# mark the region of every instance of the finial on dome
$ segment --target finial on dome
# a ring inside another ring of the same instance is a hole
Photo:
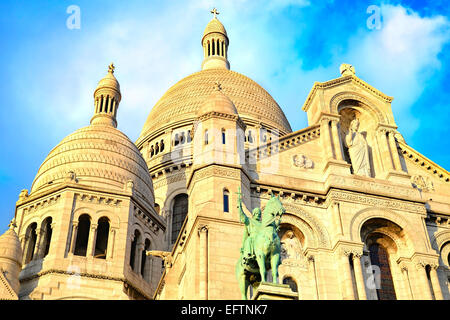
[[[212,9],[214,10],[209,11],[215,16],[212,18],[217,19],[217,15],[221,14],[216,10],[218,9],[214,8]]]
[[[350,64],[343,63],[342,65],[341,63],[340,70],[341,76],[355,75],[355,71],[354,67]]]
[[[111,63],[108,67],[108,72],[113,74],[114,73],[115,67],[113,63]]]
[[[15,218],[13,218],[9,224],[9,226],[8,224],[9,229],[13,229],[16,228],[17,225],[15,221]]]
[[[221,83],[218,81],[216,81],[214,85],[214,90],[216,91],[220,91],[222,90]]]

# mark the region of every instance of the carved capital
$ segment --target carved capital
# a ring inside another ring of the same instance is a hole
[[[416,263],[416,269],[418,269],[416,270],[425,269],[428,264],[428,263],[424,261],[420,261]]]
[[[198,231],[199,235],[204,232],[205,233],[207,233],[209,228],[208,225],[201,225],[198,227]]]
[[[353,260],[362,259],[360,258],[364,255],[363,254],[362,252],[354,251],[353,252]]]
[[[398,265],[399,263],[399,267],[402,272],[406,272],[408,271],[408,267],[405,262],[399,262]]]

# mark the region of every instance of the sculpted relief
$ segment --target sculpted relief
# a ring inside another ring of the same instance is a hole
[[[303,168],[308,169],[313,168],[313,161],[304,155],[303,154],[293,155],[293,163],[295,167]]]
[[[360,123],[358,119],[355,119],[350,122],[349,130],[345,137],[344,141],[345,145],[348,149],[351,162],[354,174],[359,175],[371,177],[371,172],[368,145],[364,136],[358,131]]]
[[[411,177],[411,183],[413,187],[424,191],[434,191],[434,186],[432,180],[428,177],[424,177],[420,175],[414,175],[412,176]]]

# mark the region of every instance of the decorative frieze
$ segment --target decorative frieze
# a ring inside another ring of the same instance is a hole
[[[75,193],[75,197],[77,201],[86,202],[84,203],[99,204],[106,205],[116,207],[120,206],[120,204],[122,200],[112,197],[104,196],[96,194],[80,193]]]
[[[33,213],[37,211],[38,210],[52,206],[60,201],[61,196],[62,195],[58,194],[57,195],[53,195],[49,197],[41,199],[23,208],[23,212]]]
[[[416,213],[424,214],[426,213],[426,209],[424,205],[419,203],[407,202],[407,201],[377,197],[364,194],[346,191],[335,190],[331,190],[328,195],[326,203],[327,203],[327,207],[332,201],[341,201],[348,202],[357,203],[373,207],[383,208],[387,208],[399,210],[408,211]]]
[[[403,197],[416,198],[418,192],[410,188],[389,185],[376,182],[355,179],[354,177],[332,176],[330,179],[330,185],[338,187],[341,189],[345,188],[352,189],[356,189],[359,191],[366,193],[378,194],[382,194],[399,197]]]
[[[138,206],[134,204],[133,210],[133,214],[135,218],[136,218],[144,225],[156,235],[157,235],[160,228],[159,224],[147,213]]]
[[[195,172],[194,177],[195,180],[200,180],[209,177],[213,176],[217,176],[229,178],[239,179],[241,178],[241,174],[239,169],[225,167],[217,166],[208,166],[208,167],[199,170],[199,171]]]

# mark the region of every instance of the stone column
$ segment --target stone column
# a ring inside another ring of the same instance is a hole
[[[394,164],[394,169],[398,171],[402,171],[402,169],[399,155],[398,153],[397,144],[394,137],[394,133],[396,133],[392,130],[389,130],[388,133],[388,138],[390,150],[391,152],[392,160]]]
[[[208,237],[208,226],[204,225],[200,225],[198,229],[200,245],[199,255],[200,253],[199,266],[200,290],[200,300],[208,300]]]
[[[421,296],[423,300],[432,300],[431,288],[430,288],[426,272],[426,263],[422,262],[416,264],[416,267],[417,279],[419,282],[421,290],[421,292],[420,296]]]
[[[433,264],[429,266],[431,266],[430,275],[431,280],[433,288],[434,293],[436,300],[444,300],[442,292],[440,285],[438,276],[437,272],[438,266],[437,264]]]
[[[78,221],[73,221],[72,224],[72,232],[71,237],[69,250],[69,254],[74,254],[76,237],[77,237]]]
[[[92,225],[91,223],[90,231],[88,239],[88,244],[86,253],[86,257],[93,257],[94,254],[97,230],[98,225],[94,223]]]
[[[41,250],[40,249],[43,232],[42,228],[38,228],[40,229],[36,229],[37,235],[37,237],[34,250],[33,259],[31,260],[36,260],[40,259],[40,254]]]
[[[406,265],[402,264],[400,265],[399,265],[401,272],[402,273],[405,285],[405,289],[407,290],[407,294],[405,294],[409,300],[414,300],[414,297],[412,292],[411,283],[409,277],[408,268]]]
[[[354,294],[350,263],[349,258],[352,253],[351,251],[348,251],[344,250],[341,256],[342,274],[343,278],[341,284],[342,282],[342,289],[343,299],[346,300],[355,300],[355,296]]]
[[[385,129],[379,129],[378,132],[378,137],[379,145],[381,152],[381,160],[383,164],[384,168],[384,170],[388,172],[394,170],[394,168],[393,164],[389,150],[389,146],[388,141],[386,135],[387,130]]]
[[[326,160],[331,159],[333,159],[332,145],[330,144],[332,143],[330,133],[330,128],[329,123],[330,119],[326,117],[323,117],[320,122],[320,134],[322,142],[322,146],[325,153],[325,158]]]
[[[333,201],[331,204],[333,219],[333,220],[335,224],[335,230],[338,230],[339,235],[343,236],[343,229],[341,216],[340,211],[340,203],[338,202]]]
[[[107,248],[106,259],[109,260],[113,258],[113,254],[114,246],[115,239],[116,229],[110,227],[110,231],[109,232]]]
[[[338,128],[338,120],[332,120],[331,125],[331,129],[332,133],[333,143],[335,151],[335,158],[338,160],[343,160],[343,152],[341,142],[341,140]]]
[[[135,270],[137,274],[141,275],[142,259],[142,251],[143,251],[145,247],[143,242],[141,242],[136,245],[135,262]]]
[[[312,271],[312,276],[314,280],[315,290],[315,299],[318,300],[319,300],[319,295],[318,284],[316,268],[315,263],[315,257],[312,255],[308,255],[307,258],[310,267]]]
[[[365,283],[362,270],[361,264],[361,260],[362,254],[358,253],[354,253],[353,256],[353,262],[354,268],[357,287],[358,296],[359,300],[367,300],[366,292],[365,287]]]

